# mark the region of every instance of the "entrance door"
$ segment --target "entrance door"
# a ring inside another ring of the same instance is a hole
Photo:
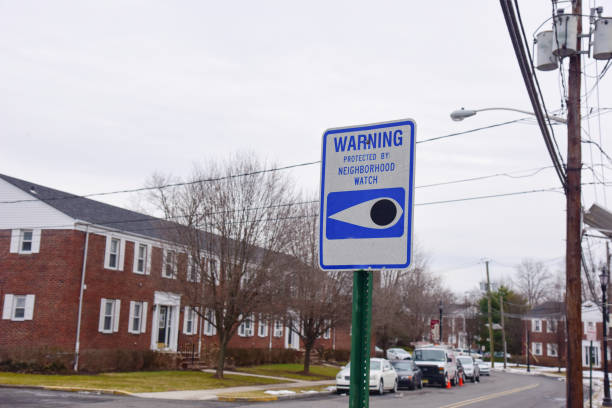
[[[170,331],[171,325],[172,314],[169,306],[165,306],[161,305],[159,310],[158,331],[158,337],[157,341],[159,346],[166,348],[169,346]]]

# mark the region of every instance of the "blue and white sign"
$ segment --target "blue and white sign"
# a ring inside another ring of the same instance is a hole
[[[412,233],[414,194],[414,168],[416,125],[412,119],[357,126],[329,129],[323,135],[320,210],[320,267],[325,270],[338,270],[394,268],[406,268],[411,264]]]

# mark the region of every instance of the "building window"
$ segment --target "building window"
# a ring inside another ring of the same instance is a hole
[[[541,356],[542,354],[542,343],[538,342],[534,342],[533,344],[532,342],[532,354],[536,356]]]
[[[274,327],[273,336],[279,338],[277,337],[282,337],[283,333],[283,325],[282,321],[276,320],[274,322]]]
[[[107,236],[105,256],[105,268],[108,269],[119,270],[123,270],[124,257],[125,247],[125,240],[118,238]]]
[[[120,300],[116,299],[108,299],[102,298],[101,301],[100,311],[99,326],[99,332],[106,333],[111,333],[118,332],[119,328],[120,304]]]
[[[216,330],[215,321],[216,323],[215,315],[213,310],[207,309],[206,312],[205,316],[204,329],[204,335],[211,336],[212,336],[216,334]]]
[[[547,346],[547,355],[551,357],[558,357],[558,345],[553,343],[548,343]]]
[[[39,252],[41,231],[40,229],[16,229],[11,231],[10,253],[30,254]]]
[[[130,303],[130,314],[128,330],[129,333],[138,334],[146,332],[146,319],[148,306],[148,302],[132,301]]]
[[[20,251],[22,253],[32,253],[33,231],[31,230],[22,230],[21,240]]]
[[[267,337],[268,335],[268,322],[263,320],[262,317],[263,316],[260,316],[258,324],[258,336],[261,337]]]
[[[238,335],[242,337],[252,337],[254,333],[252,332],[254,332],[253,328],[254,322],[253,315],[246,317],[241,323],[238,328]]]
[[[542,321],[539,319],[533,319],[532,322],[532,332],[541,332],[542,330]]]
[[[186,306],[184,309],[183,332],[183,334],[190,335],[197,334],[197,326],[198,318],[197,314],[196,309],[192,307]]]
[[[546,332],[549,333],[555,333],[557,329],[557,320],[552,319],[548,319],[546,323],[547,323],[547,327]]]
[[[5,294],[2,316],[2,319],[7,320],[18,321],[33,320],[33,312],[35,299],[35,295],[21,295]]]
[[[132,272],[140,274],[149,274],[150,271],[148,269],[149,249],[148,245],[140,243],[135,243],[134,271]]]
[[[177,256],[175,251],[166,250],[164,258],[164,264],[162,270],[162,277],[169,278],[176,278],[177,273],[176,268],[177,270]]]
[[[200,282],[200,276],[197,263],[195,261],[191,255],[188,257],[187,274],[187,281],[192,282]]]
[[[331,337],[331,327],[328,327],[323,334],[323,339],[330,339]]]

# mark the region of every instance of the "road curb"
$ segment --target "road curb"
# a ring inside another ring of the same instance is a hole
[[[316,392],[300,393],[285,395],[276,395],[253,397],[246,397],[227,395],[218,395],[217,398],[218,401],[229,402],[266,402],[298,399],[302,399],[310,397],[319,396],[323,394],[333,394],[332,391],[324,391]]]
[[[127,391],[119,390],[111,390],[101,389],[87,388],[73,387],[51,386],[22,385],[18,384],[0,384],[0,388],[10,388],[29,389],[48,390],[53,391],[76,392],[85,392],[101,394],[111,395],[134,396],[135,395]]]

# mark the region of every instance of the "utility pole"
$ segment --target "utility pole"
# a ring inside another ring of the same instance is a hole
[[[485,261],[486,266],[487,284],[488,313],[489,336],[490,342],[490,355],[491,369],[495,368],[494,367],[494,345],[493,330],[492,321],[491,298],[491,293],[489,271],[489,260]]]
[[[581,172],[582,168],[581,157],[581,112],[580,105],[581,83],[581,68],[582,0],[573,0],[572,14],[578,16],[577,23],[577,33],[578,39],[575,54],[569,56],[569,72],[567,110],[568,108],[567,121],[568,147],[567,164],[566,231],[566,303],[568,343],[567,348],[568,356],[566,390],[568,408],[581,408],[583,404],[583,393],[581,343],[582,338],[581,305]]]
[[[505,332],[504,314],[503,303],[503,297],[500,293],[499,297],[500,307],[501,316],[502,336],[503,341],[504,363],[504,369],[508,368],[507,367],[507,346]]]
[[[439,341],[441,345],[443,342],[443,332],[442,327],[443,307],[442,302],[440,299],[439,306]]]

